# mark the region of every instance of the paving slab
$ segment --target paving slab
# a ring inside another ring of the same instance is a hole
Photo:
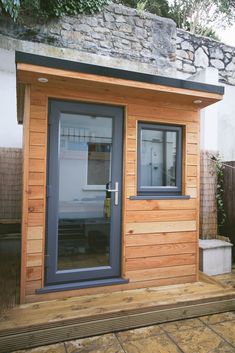
[[[211,325],[209,324],[214,324],[226,321],[235,320],[235,312],[226,312],[224,313],[216,314],[200,317],[199,319],[205,323],[206,324]]]
[[[211,325],[211,328],[218,334],[231,344],[234,346],[234,353],[235,351],[235,320],[231,321],[222,322],[215,324]]]
[[[116,335],[121,342],[132,341],[140,339],[142,339],[157,335],[162,334],[164,333],[159,325],[153,325],[155,326],[151,326],[135,329],[130,330],[117,333]]]
[[[82,339],[72,341],[68,342],[65,343],[67,353],[120,353],[124,353],[124,352],[118,340],[115,335],[116,334],[105,334],[107,335],[98,336]]]
[[[222,338],[215,333],[208,327],[204,326],[205,327],[201,327],[187,330],[181,330],[169,333],[169,335],[172,339],[180,348],[184,353],[235,353],[234,347],[233,347],[222,339]]]
[[[132,340],[124,342],[123,346],[125,353],[182,353],[172,341],[164,334],[160,335],[159,335],[137,340],[132,341]]]

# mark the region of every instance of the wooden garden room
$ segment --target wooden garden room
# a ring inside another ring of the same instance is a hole
[[[14,309],[0,329],[2,340],[1,347],[14,347],[15,340],[20,347],[31,346],[84,336],[160,322],[231,309],[234,305],[234,291],[199,273],[198,264],[200,173],[200,110],[221,100],[223,96],[223,87],[184,80],[92,65],[25,53],[16,52],[18,108],[18,121],[23,124],[24,134],[23,198],[20,299],[22,305]]]

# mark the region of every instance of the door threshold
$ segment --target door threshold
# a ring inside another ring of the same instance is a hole
[[[36,290],[36,293],[39,294],[54,292],[64,291],[69,290],[96,287],[101,286],[105,286],[128,283],[129,281],[128,279],[120,278],[109,278],[107,279],[95,280],[80,282],[73,283],[59,284],[47,285],[44,287]]]

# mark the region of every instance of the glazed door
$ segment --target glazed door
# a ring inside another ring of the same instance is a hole
[[[121,219],[122,171],[122,150],[123,108],[96,104],[79,103],[50,100],[49,105],[49,128],[48,179],[47,212],[46,276],[46,284],[65,284],[75,282],[98,281],[102,279],[120,277]]]

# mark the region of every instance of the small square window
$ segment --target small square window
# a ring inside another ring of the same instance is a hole
[[[180,195],[182,191],[182,127],[180,126],[153,124],[143,123],[138,123],[138,195]]]

